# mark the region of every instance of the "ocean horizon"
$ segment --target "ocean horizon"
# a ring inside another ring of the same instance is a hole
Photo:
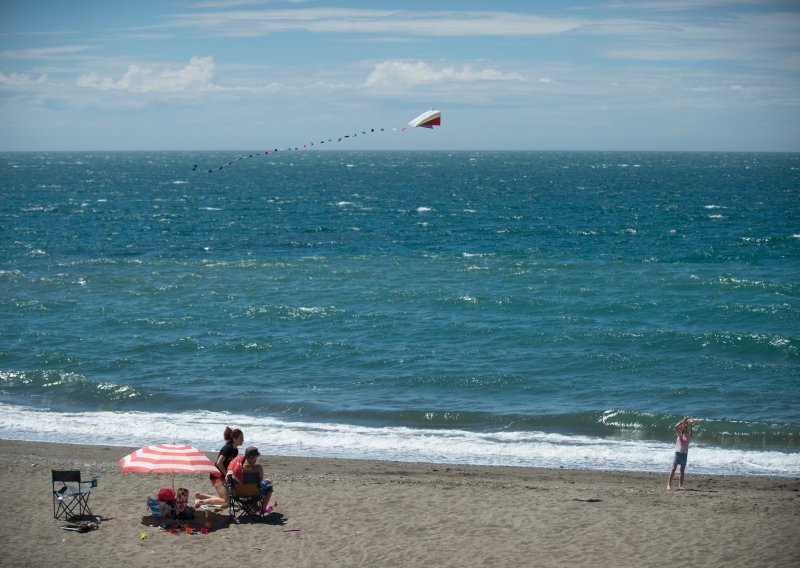
[[[221,445],[224,426],[239,427],[262,454],[539,467],[668,472],[673,450],[672,424],[687,414],[696,418],[697,432],[689,453],[689,470],[694,473],[797,476],[800,467],[800,154],[700,152],[303,151],[257,154],[222,152],[0,152],[0,318],[0,438],[131,447],[176,440],[214,453]]]

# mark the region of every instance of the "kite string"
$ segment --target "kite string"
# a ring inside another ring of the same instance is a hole
[[[245,155],[240,155],[226,163],[219,166],[213,169],[208,169],[205,173],[213,173],[231,165],[239,161],[256,157],[266,156],[272,153],[295,151],[300,151],[315,146],[315,142],[311,141],[299,146],[291,146],[283,148],[275,148],[272,150],[265,150],[262,152],[252,153]],[[362,130],[360,135],[365,135],[383,132],[398,132],[403,133],[410,129],[407,126],[400,128],[392,128],[388,129],[382,128],[372,128],[368,130]],[[318,144],[333,143],[340,143],[349,139],[358,137],[358,133],[339,136],[335,138],[329,138],[318,141]],[[198,171],[198,165],[194,163],[192,171]]]

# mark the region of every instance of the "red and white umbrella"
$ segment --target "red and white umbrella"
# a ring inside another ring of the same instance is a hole
[[[191,446],[172,443],[173,444],[161,444],[144,447],[126,456],[119,461],[122,470],[128,472],[157,473],[172,473],[172,482],[174,490],[174,473],[187,473],[191,474],[204,473],[221,475],[220,471],[203,452]]]

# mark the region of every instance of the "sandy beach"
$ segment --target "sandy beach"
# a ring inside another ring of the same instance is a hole
[[[261,523],[230,524],[225,513],[210,513],[213,529],[207,534],[174,534],[162,531],[146,510],[146,497],[171,484],[169,475],[121,473],[117,460],[136,448],[0,441],[0,471],[3,486],[13,491],[6,501],[6,514],[0,517],[3,547],[0,566],[193,566],[241,561],[243,565],[290,567],[632,566],[800,566],[800,478],[692,476],[690,460],[685,491],[665,491],[668,466],[658,474],[445,465],[286,457],[263,455],[261,461],[276,487],[277,512]],[[59,530],[64,521],[53,519],[50,470],[79,468],[84,476],[101,475],[99,486],[89,503],[101,521],[97,530],[81,533]],[[205,476],[177,475],[174,484],[194,492],[211,488]],[[205,520],[201,512],[193,524],[199,528]]]

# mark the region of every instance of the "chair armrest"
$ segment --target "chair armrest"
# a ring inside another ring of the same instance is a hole
[[[91,492],[97,487],[100,476],[95,476],[89,479],[80,481],[79,486],[81,492]]]

